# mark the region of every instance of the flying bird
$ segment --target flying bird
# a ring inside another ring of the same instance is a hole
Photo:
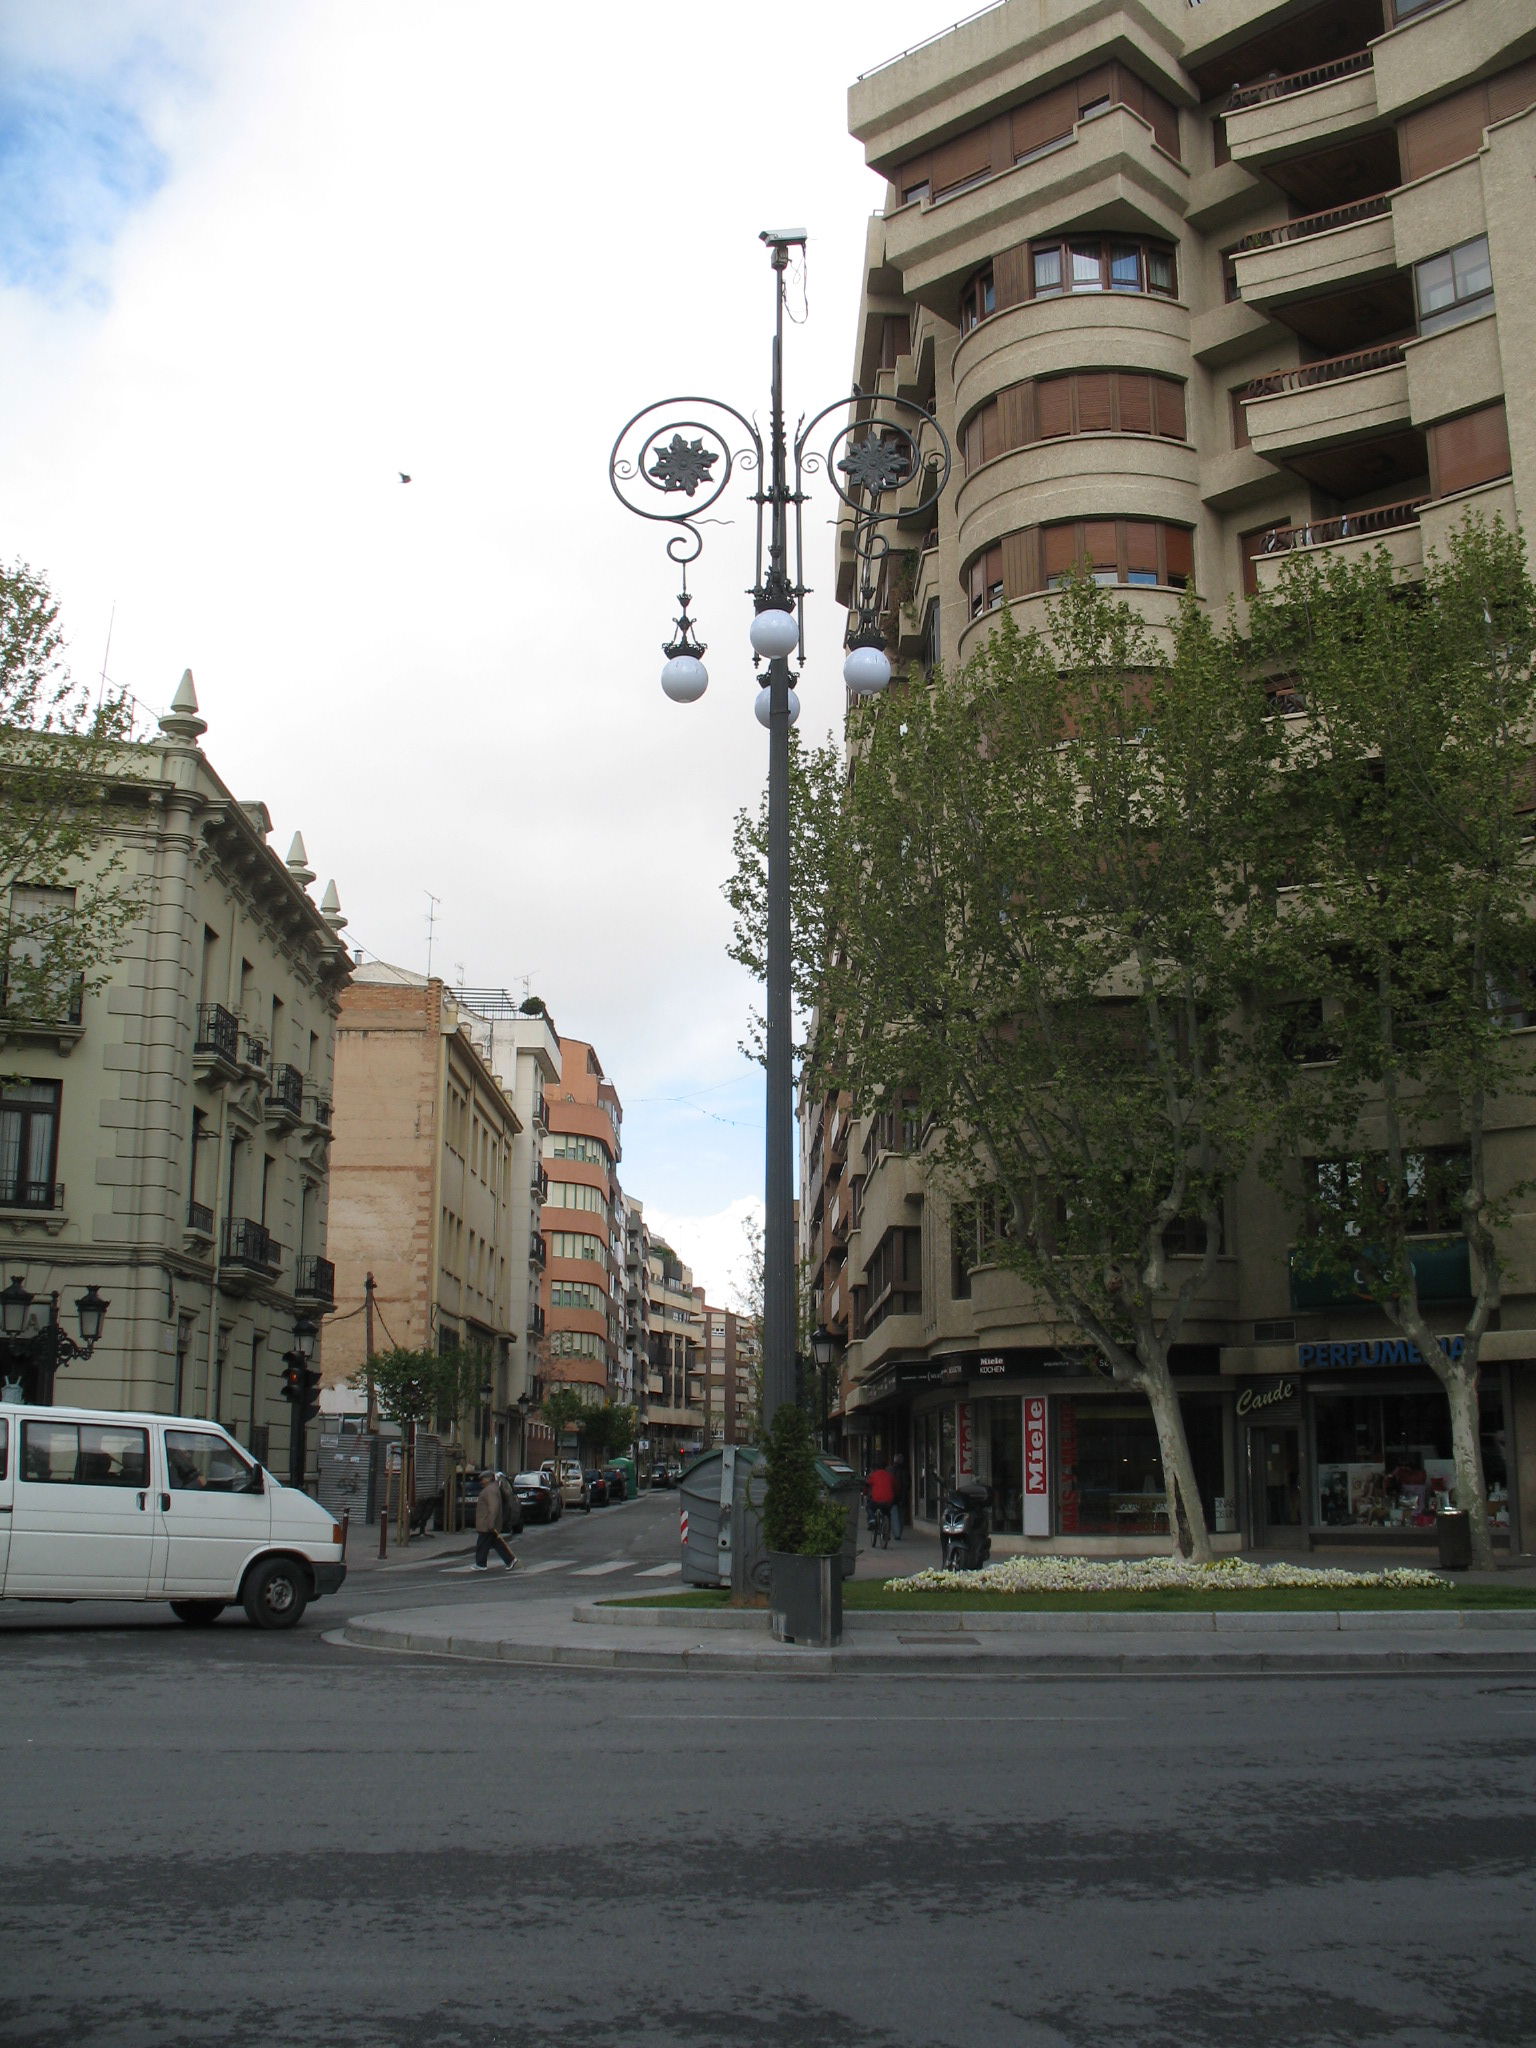
[[[408,474],[403,472],[399,472],[400,479],[403,484],[408,484],[412,481],[412,477]]]

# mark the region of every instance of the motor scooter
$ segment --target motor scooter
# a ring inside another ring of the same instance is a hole
[[[945,1500],[940,1519],[942,1565],[947,1570],[980,1570],[990,1558],[989,1488],[977,1481],[959,1481]]]

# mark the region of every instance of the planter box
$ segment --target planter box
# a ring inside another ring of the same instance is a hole
[[[771,1552],[771,1623],[773,1638],[782,1642],[824,1648],[839,1645],[843,1631],[842,1590],[842,1560],[840,1556],[805,1556]]]

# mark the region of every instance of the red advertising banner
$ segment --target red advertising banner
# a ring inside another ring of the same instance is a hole
[[[1024,1481],[1023,1486],[1023,1533],[1027,1536],[1049,1536],[1050,1531],[1049,1447],[1046,1397],[1035,1396],[1024,1399],[1023,1436]]]
[[[974,1478],[976,1474],[974,1420],[973,1403],[961,1400],[956,1406],[956,1463],[957,1479],[964,1480]]]

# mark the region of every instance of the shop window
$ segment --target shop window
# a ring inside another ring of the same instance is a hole
[[[1149,1406],[1142,1400],[1064,1398],[1055,1402],[1058,1473],[1057,1527],[1060,1534],[1106,1534],[1124,1536],[1167,1535],[1167,1508],[1157,1434]],[[1208,1526],[1213,1526],[1216,1499],[1229,1493],[1225,1480],[1225,1434],[1222,1396],[1182,1396],[1180,1403],[1198,1491]]]
[[[1487,236],[1479,236],[1414,266],[1413,275],[1419,335],[1429,335],[1493,310],[1494,294]]]
[[[1505,403],[1501,401],[1428,428],[1429,456],[1433,495],[1444,497],[1512,474]]]
[[[1173,245],[1161,242],[1092,236],[1031,244],[1031,274],[1033,297],[1064,293],[1119,291],[1175,296],[1176,272]]]
[[[1326,1528],[1432,1529],[1437,1510],[1457,1504],[1449,1403],[1439,1389],[1409,1393],[1319,1394],[1313,1395],[1316,1453],[1314,1523]],[[1480,1435],[1491,1522],[1495,1529],[1509,1528],[1508,1478],[1502,1396],[1497,1387],[1480,1389]]]

